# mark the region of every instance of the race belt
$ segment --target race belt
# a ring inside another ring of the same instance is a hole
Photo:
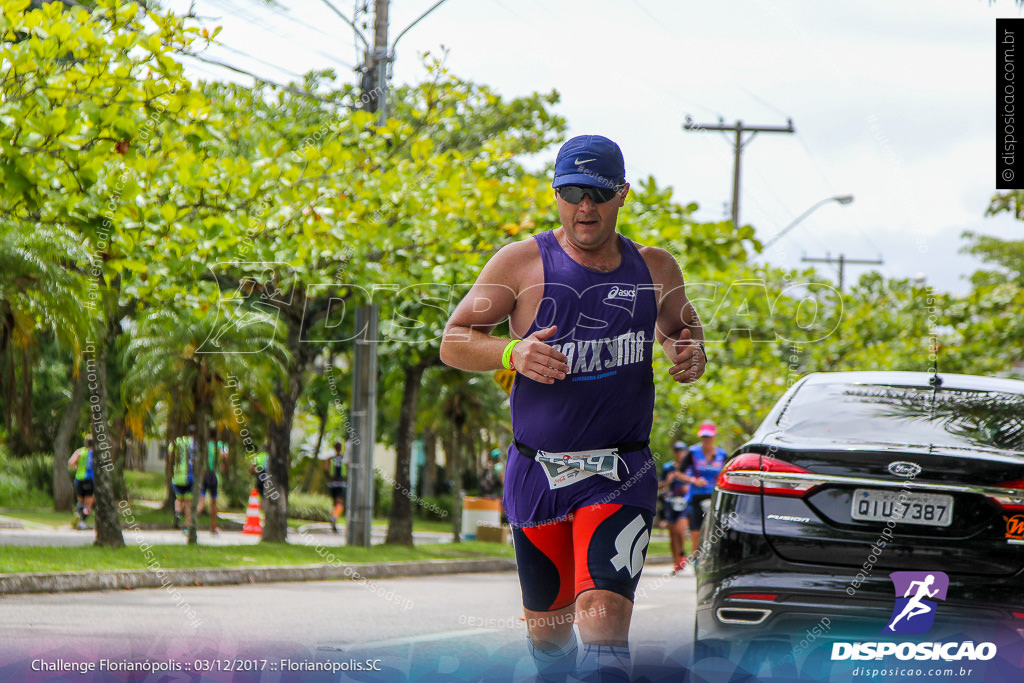
[[[531,448],[514,440],[514,444],[519,452],[533,459],[541,465],[552,490],[572,485],[597,474],[615,481],[620,480],[617,470],[617,464],[620,457],[618,453],[641,450],[648,445],[648,441],[627,442],[607,448],[573,452],[548,452]]]

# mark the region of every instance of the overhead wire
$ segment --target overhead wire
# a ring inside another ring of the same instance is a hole
[[[328,104],[338,104],[338,101],[323,97],[302,89],[286,84],[279,83],[244,69],[243,68],[193,53],[185,52],[181,55],[201,62],[226,69],[239,74],[247,76],[261,83],[268,85],[290,92],[294,94]]]
[[[284,68],[278,65],[232,47],[224,43],[210,43],[217,48],[226,50],[230,52],[270,67],[288,75],[301,80],[304,76],[303,75]]]

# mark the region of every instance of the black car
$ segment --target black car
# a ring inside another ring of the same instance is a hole
[[[777,403],[749,441],[731,456],[718,480],[699,552],[695,655],[708,654],[705,645],[781,635],[797,650],[816,640],[847,640],[854,635],[878,635],[893,618],[896,597],[891,572],[941,572],[948,576],[948,590],[935,615],[935,623],[1000,625],[1024,635],[1024,382],[1006,379],[910,372],[813,373],[799,380]]]

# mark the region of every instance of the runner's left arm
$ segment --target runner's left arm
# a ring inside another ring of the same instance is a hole
[[[701,346],[704,341],[703,328],[694,308],[687,298],[682,274],[676,261],[669,252],[662,249],[647,247],[642,251],[657,289],[658,301],[658,314],[655,337],[673,364],[669,371],[675,381],[685,383],[696,381],[703,375],[706,364],[706,355]]]

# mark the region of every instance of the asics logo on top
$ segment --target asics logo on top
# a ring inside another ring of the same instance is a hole
[[[616,571],[627,569],[631,577],[635,577],[641,571],[643,564],[643,553],[648,545],[650,537],[642,516],[638,515],[635,519],[619,533],[614,543],[617,554],[610,559],[612,565]]]
[[[581,160],[577,158],[577,159],[574,160],[574,164],[578,166],[591,162],[596,160],[596,158],[587,159],[585,160]]]
[[[617,298],[630,299],[636,299],[636,288],[634,287],[627,288],[614,285],[609,291],[606,298],[611,299]]]

